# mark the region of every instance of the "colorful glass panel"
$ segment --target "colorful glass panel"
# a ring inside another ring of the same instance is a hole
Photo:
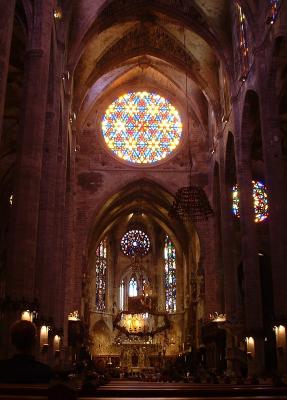
[[[97,311],[101,311],[101,312],[105,311],[106,307],[106,285],[107,263],[107,242],[105,238],[99,245],[96,250],[96,307]]]
[[[277,16],[281,0],[269,0],[269,8],[267,21],[272,24],[274,23]]]
[[[239,52],[240,56],[241,68],[242,79],[245,79],[248,73],[249,69],[250,60],[249,59],[249,52],[247,36],[247,20],[241,6],[237,3],[236,2],[236,7],[238,23],[238,32]]]
[[[252,181],[253,187],[253,195],[254,205],[255,221],[256,223],[265,220],[268,216],[268,203],[266,186],[262,183],[258,181]],[[233,214],[240,218],[239,205],[239,192],[238,185],[233,186]]]
[[[147,254],[150,249],[150,241],[147,235],[143,232],[135,229],[136,230],[131,230],[129,231],[122,237],[121,242],[121,248],[124,254],[130,256],[141,256],[141,257]]]
[[[178,145],[180,141],[182,133],[182,124],[181,119],[177,110],[168,100],[157,94],[144,91],[127,93],[116,100],[108,107],[102,121],[102,131],[106,144],[111,151],[120,158],[131,163],[144,164],[153,163],[163,159],[173,152]]]
[[[122,311],[124,308],[124,282],[122,279],[120,286],[120,310]]]
[[[136,297],[138,294],[138,287],[137,282],[135,278],[136,277],[132,277],[130,280],[129,285],[129,297]]]
[[[164,253],[164,260],[165,264],[164,277],[165,286],[166,302],[166,312],[176,312],[176,253],[175,248],[173,244],[167,234],[165,240]]]

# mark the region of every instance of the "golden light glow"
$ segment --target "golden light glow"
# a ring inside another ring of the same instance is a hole
[[[61,337],[59,335],[55,335],[54,337],[53,344],[53,348],[54,352],[56,352],[60,351],[60,349]]]
[[[246,337],[247,353],[248,354],[252,356],[254,359],[255,353],[255,341],[253,337]]]
[[[281,325],[274,327],[276,338],[276,343],[278,348],[286,349],[286,330],[285,326]]]
[[[48,346],[48,339],[49,327],[45,325],[43,325],[40,330],[40,345],[41,347],[46,346]]]
[[[26,310],[22,312],[21,317],[22,320],[26,320],[32,322],[33,322],[33,312],[29,311],[30,310]]]

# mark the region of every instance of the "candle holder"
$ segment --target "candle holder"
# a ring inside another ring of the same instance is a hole
[[[49,346],[48,344],[43,344],[45,345],[42,345],[41,349],[41,353],[44,354],[46,354],[48,352]]]

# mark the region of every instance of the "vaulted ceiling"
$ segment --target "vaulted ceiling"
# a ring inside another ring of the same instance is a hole
[[[86,0],[74,3],[70,42],[69,67],[75,72],[74,77],[73,109],[77,113],[79,129],[84,129],[86,123],[91,125],[104,110],[104,107],[118,95],[131,88],[146,88],[155,89],[171,98],[185,114],[188,109],[189,118],[201,128],[202,136],[206,139],[211,114],[215,122],[221,119],[219,80],[219,65],[221,60],[226,75],[231,74],[231,39],[229,15],[230,0],[125,0],[103,1]]]

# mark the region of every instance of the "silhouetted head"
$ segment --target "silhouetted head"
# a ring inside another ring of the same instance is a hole
[[[27,352],[32,351],[36,342],[37,331],[36,327],[32,322],[25,320],[19,320],[12,324],[10,332],[12,344],[13,344],[18,352]]]

